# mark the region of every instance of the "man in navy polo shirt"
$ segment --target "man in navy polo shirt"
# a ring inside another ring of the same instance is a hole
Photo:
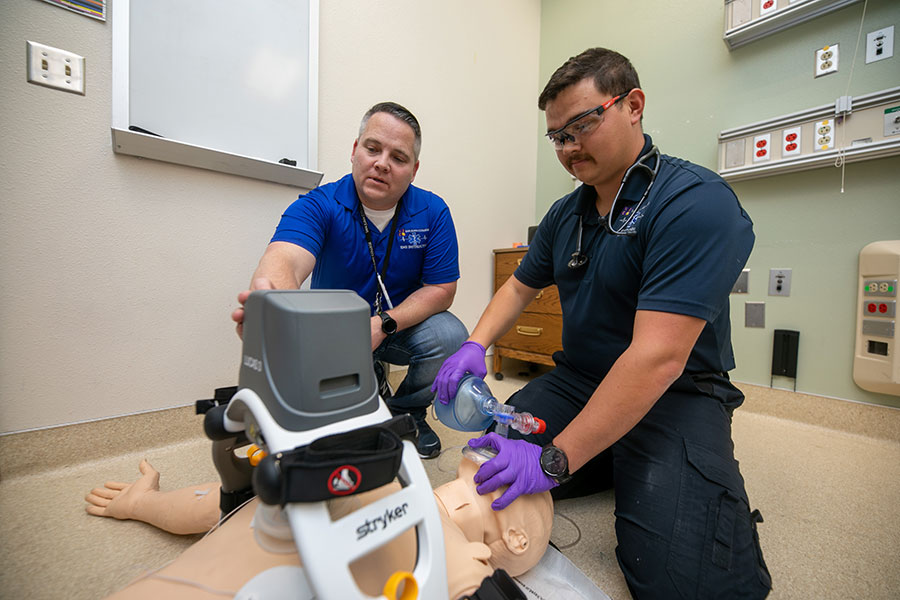
[[[371,331],[372,349],[382,394],[393,413],[411,413],[418,427],[417,449],[420,455],[429,459],[440,454],[440,440],[424,419],[433,394],[429,389],[443,360],[459,346],[468,334],[464,325],[448,311],[454,297],[459,276],[458,249],[454,225],[447,204],[437,195],[411,185],[419,165],[421,131],[417,119],[405,108],[391,101],[374,105],[364,116],[351,155],[351,173],[302,195],[286,210],[252,278],[250,289],[237,296],[242,306],[253,289],[296,289],[311,275],[312,289],[353,289],[372,306]],[[387,387],[380,362],[409,366],[406,377],[393,394]],[[242,334],[243,308],[231,314]]]
[[[493,505],[498,511],[519,495],[551,489],[555,499],[581,496],[614,487],[616,504],[617,559],[634,598],[763,598],[772,586],[757,537],[758,511],[751,511],[731,440],[731,413],[744,399],[725,373],[735,366],[730,338],[729,293],[753,246],[752,223],[728,185],[714,172],[659,152],[641,127],[646,98],[631,62],[616,52],[596,47],[568,60],[552,75],[538,102],[545,114],[549,139],[562,165],[584,185],[555,203],[543,219],[520,266],[495,295],[468,341],[443,364],[433,387],[441,402],[453,395],[462,372],[484,375],[484,349],[508,330],[542,287],[558,285],[563,320],[562,351],[553,355],[557,367],[522,388],[507,402],[547,421],[546,433],[526,437],[510,430],[510,440],[491,433],[468,443],[475,448],[491,447],[496,453],[474,476],[481,494],[509,484],[509,489]]]

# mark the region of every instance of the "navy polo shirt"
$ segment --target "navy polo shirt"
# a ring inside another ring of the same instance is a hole
[[[599,382],[631,342],[636,310],[650,310],[694,316],[707,322],[685,365],[687,373],[722,372],[735,368],[730,336],[729,293],[750,254],[754,240],[751,221],[729,186],[714,172],[676,157],[659,155],[659,172],[648,197],[639,207],[635,205],[646,188],[650,175],[638,170],[622,191],[625,208],[613,217],[616,230],[625,224],[636,232],[633,236],[613,235],[606,230],[596,210],[595,188],[584,185],[554,203],[539,225],[528,252],[514,276],[526,286],[541,288],[554,284],[558,286],[563,318],[562,346],[568,363]],[[567,266],[576,247],[580,214],[585,222],[581,249],[589,258],[587,265],[574,271]],[[650,136],[646,136],[642,156],[653,145]]]
[[[375,273],[360,217],[360,205],[352,175],[348,174],[337,181],[323,185],[299,197],[285,211],[271,240],[294,243],[308,250],[316,259],[311,281],[312,289],[352,289],[370,304],[374,304],[377,286]],[[440,284],[455,281],[459,278],[457,237],[449,209],[440,197],[428,191],[410,185],[400,200],[396,232],[384,281],[394,307],[425,284]],[[390,222],[381,233],[368,221],[379,273],[382,269],[392,228]]]

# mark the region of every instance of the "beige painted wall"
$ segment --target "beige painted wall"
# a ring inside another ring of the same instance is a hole
[[[291,187],[114,154],[109,136],[111,26],[37,1],[0,3],[0,222],[0,432],[18,431],[188,404],[236,381],[240,345],[228,318],[273,230],[281,211],[297,196]],[[458,226],[463,276],[453,309],[471,329],[491,293],[491,249],[522,241],[534,215],[538,73],[540,0],[421,2],[414,0],[322,1],[320,31],[319,164],[327,182],[349,170],[349,154],[362,112],[377,101],[391,98],[411,108],[423,126],[423,150],[417,184],[444,196]],[[28,39],[86,56],[87,94],[83,97],[25,83],[25,46]]]

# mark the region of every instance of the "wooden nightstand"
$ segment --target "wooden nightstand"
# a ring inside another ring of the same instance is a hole
[[[494,344],[493,368],[495,379],[502,379],[501,365],[504,356],[535,363],[553,366],[552,353],[561,349],[562,315],[556,286],[550,286],[542,290],[526,308],[513,327]],[[511,276],[527,252],[527,248],[494,249],[494,293]]]

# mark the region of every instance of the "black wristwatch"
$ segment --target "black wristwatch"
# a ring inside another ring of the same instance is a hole
[[[384,312],[379,312],[378,315],[382,320],[382,324],[381,328],[384,333],[389,337],[396,333],[398,330],[398,324],[388,313]]]
[[[563,450],[551,444],[547,444],[542,450],[540,458],[540,465],[543,472],[549,477],[559,484],[565,483],[571,478],[568,467],[568,458]]]

